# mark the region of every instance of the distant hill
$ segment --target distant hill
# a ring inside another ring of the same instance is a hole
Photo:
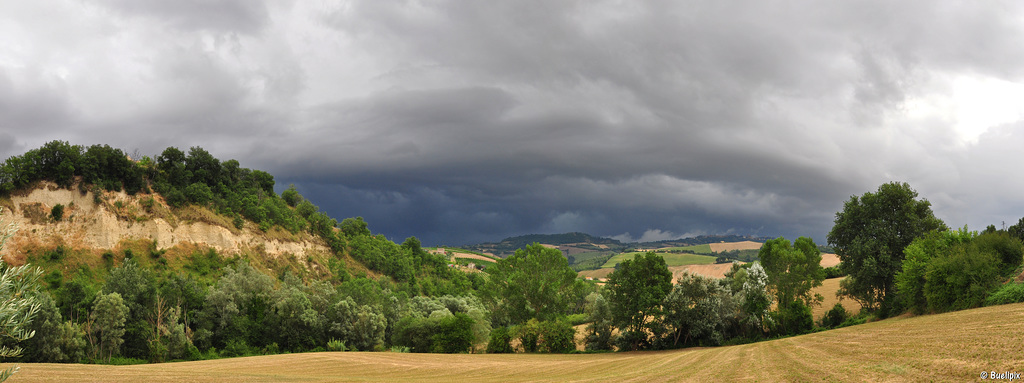
[[[499,242],[493,243],[485,243],[459,246],[463,248],[489,254],[504,258],[532,243],[539,243],[557,247],[565,252],[567,256],[575,256],[570,260],[579,261],[593,257],[603,256],[635,249],[654,249],[670,247],[681,247],[726,242],[738,242],[749,241],[762,243],[773,238],[741,235],[705,235],[688,238],[650,242],[638,242],[624,243],[614,239],[594,236],[586,233],[576,232],[558,234],[531,234],[506,238]],[[583,257],[576,256],[582,252]]]
[[[739,242],[746,241],[759,242],[763,243],[774,238],[770,237],[762,237],[743,235],[701,235],[701,236],[671,240],[656,241],[652,242],[633,243],[629,244],[641,248],[650,248],[679,247],[714,243],[725,242]]]
[[[581,252],[589,250],[596,251],[616,251],[625,247],[620,241],[609,238],[597,237],[589,234],[577,232],[559,234],[531,234],[506,238],[496,243],[486,243],[460,246],[463,248],[490,254],[504,258],[512,254],[518,249],[523,248],[532,243],[538,243],[560,247],[571,247]]]

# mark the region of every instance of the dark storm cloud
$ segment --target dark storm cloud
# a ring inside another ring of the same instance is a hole
[[[54,139],[107,144],[154,155],[167,146],[203,146],[217,156],[273,172],[282,188],[291,182],[334,217],[365,216],[373,229],[398,240],[414,234],[428,243],[460,244],[534,232],[583,231],[629,239],[662,239],[689,234],[809,235],[821,242],[842,202],[890,180],[910,181],[951,225],[981,225],[1023,214],[1024,202],[1012,192],[1022,186],[1019,170],[1001,165],[1022,159],[1012,145],[1021,142],[1019,115],[992,120],[997,127],[967,125],[987,113],[962,105],[964,83],[1015,87],[1022,79],[1021,11],[1015,3],[916,2],[755,2],[740,5],[697,1],[480,2],[472,1],[402,2],[135,2],[114,0],[91,5],[54,2],[52,9],[30,3],[11,5],[0,31],[13,48],[0,49],[0,124],[17,124],[0,151],[18,151]],[[52,14],[55,22],[24,23],[40,14]]]

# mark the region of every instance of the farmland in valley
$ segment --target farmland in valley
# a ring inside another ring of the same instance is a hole
[[[682,253],[656,253],[664,258],[667,266],[679,266],[701,264],[714,264],[716,257],[706,255]],[[614,256],[607,261],[602,267],[607,268],[614,268],[616,264],[625,260],[632,260],[636,254],[642,253],[622,253]]]
[[[574,381],[583,382],[658,381],[892,381],[976,381],[981,371],[1019,371],[1024,363],[1024,342],[1020,342],[1019,327],[1024,320],[1024,304],[1012,304],[934,315],[897,318],[829,331],[745,345],[667,351],[568,355],[522,354],[420,354],[345,352],[293,354],[204,361],[126,366],[110,366],[67,364],[21,364],[21,371],[13,377],[17,382],[179,382],[245,382],[414,381],[433,382],[464,381]]]

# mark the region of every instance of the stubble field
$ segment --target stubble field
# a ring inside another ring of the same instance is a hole
[[[205,361],[128,366],[25,364],[12,381],[25,382],[310,382],[421,381],[425,382],[528,381],[588,382],[679,381],[975,381],[982,371],[1024,371],[1024,339],[1019,328],[1024,321],[1024,304],[1014,304],[936,315],[893,319],[813,334],[745,345],[652,352],[563,355],[524,354],[506,355],[455,355],[345,352],[295,354]]]

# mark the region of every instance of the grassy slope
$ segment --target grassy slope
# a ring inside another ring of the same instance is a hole
[[[466,355],[375,353],[307,353],[206,361],[127,366],[24,364],[14,379],[19,382],[147,381],[248,382],[292,381],[313,382],[342,381],[663,381],[889,381],[976,381],[981,371],[1021,371],[1024,361],[1024,348],[1019,329],[1024,319],[1024,304],[1013,304],[944,314],[894,319],[808,335],[746,345],[653,352],[570,355]]]

